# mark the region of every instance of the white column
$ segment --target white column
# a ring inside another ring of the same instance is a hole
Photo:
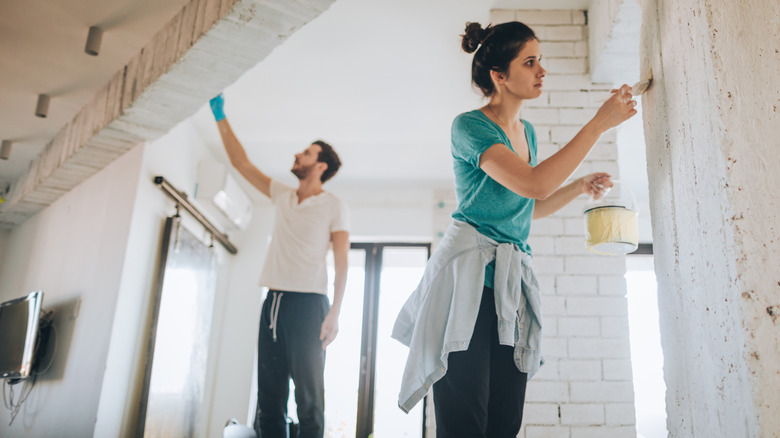
[[[533,222],[530,242],[534,253],[533,265],[543,291],[544,336],[543,353],[546,361],[540,372],[529,382],[522,438],[573,437],[631,437],[636,436],[633,387],[628,330],[624,257],[597,256],[585,250],[583,209],[586,199],[582,197],[551,217]],[[588,28],[584,10],[503,11],[494,11],[492,23],[518,19],[527,24],[538,34],[547,71],[544,96],[525,103],[522,117],[534,124],[537,132],[540,160],[549,156],[566,144],[595,113],[601,101],[609,95],[611,84],[593,84],[589,74]],[[616,134],[612,131],[605,134],[586,160],[574,174],[574,178],[596,171],[605,171],[618,176]]]
[[[780,4],[775,0],[736,2],[724,0],[642,0],[641,65],[653,68],[654,82],[643,102],[659,299],[670,436],[768,437],[780,431],[780,322],[777,310],[780,305],[780,203],[778,199],[780,156],[780,92],[776,78],[780,68]]]

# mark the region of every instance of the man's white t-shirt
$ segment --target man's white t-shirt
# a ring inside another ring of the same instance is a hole
[[[334,195],[326,191],[314,196],[309,197],[299,204],[296,189],[272,179],[270,186],[270,197],[276,208],[275,219],[272,237],[260,279],[260,284],[271,289],[286,291],[327,294],[327,277],[326,258],[331,242],[331,233],[338,231],[349,231],[349,214],[345,203]]]

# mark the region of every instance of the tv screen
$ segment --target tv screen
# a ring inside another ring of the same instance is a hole
[[[26,296],[0,303],[0,378],[11,379],[23,379],[30,375],[33,363],[43,296],[43,291],[35,291]]]

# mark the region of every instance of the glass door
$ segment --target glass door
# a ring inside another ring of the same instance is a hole
[[[325,438],[354,438],[356,427],[356,415],[358,403],[358,377],[360,370],[360,354],[364,292],[366,251],[352,249],[349,253],[349,269],[346,288],[339,320],[339,331],[335,341],[327,348],[325,371]],[[329,265],[329,279],[335,278],[331,259]],[[287,410],[294,414],[294,408]],[[332,289],[329,294],[332,302]]]
[[[397,406],[398,394],[409,348],[391,338],[392,329],[396,318],[407,299],[417,286],[422,276],[429,255],[428,247],[384,247],[382,251],[380,283],[378,300],[379,308],[377,322],[376,369],[374,381],[375,386],[374,399],[374,438],[418,438],[423,436],[423,402],[419,403],[413,410],[406,414]]]
[[[349,269],[345,294],[339,319],[339,334],[328,348],[325,369],[325,438],[424,438],[424,403],[420,404],[407,415],[397,407],[397,398],[408,349],[390,336],[395,319],[406,300],[414,290],[420,280],[430,252],[430,243],[353,243],[349,255]],[[294,397],[290,397],[287,414],[297,423]],[[332,253],[329,257],[329,279],[334,277]],[[329,292],[332,301],[332,283]]]
[[[423,437],[424,411],[421,403],[409,414],[404,414],[397,405],[397,396],[408,351],[406,347],[390,337],[395,318],[406,300],[414,290],[421,277],[430,252],[430,244],[398,243],[353,243],[352,249],[363,249],[366,253],[362,332],[360,359],[359,391],[356,432],[356,438],[405,437]]]
[[[203,400],[216,275],[215,256],[212,248],[202,242],[193,234],[181,225],[181,219],[177,216],[166,218],[160,264],[148,345],[148,355],[139,413],[138,437],[196,437],[202,435],[198,428]]]

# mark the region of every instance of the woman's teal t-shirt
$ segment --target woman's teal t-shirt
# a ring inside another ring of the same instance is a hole
[[[494,180],[478,167],[482,153],[495,144],[503,144],[515,151],[503,130],[478,109],[458,115],[453,122],[451,131],[452,153],[454,160],[455,189],[458,206],[452,215],[454,219],[466,222],[475,227],[480,233],[493,239],[500,243],[513,243],[530,255],[531,249],[527,242],[529,235],[535,199],[526,198],[516,194]],[[537,165],[537,144],[535,130],[529,122],[521,120],[524,124],[526,140],[528,144],[531,166]],[[486,269],[486,286],[493,287],[493,267],[491,263]]]

